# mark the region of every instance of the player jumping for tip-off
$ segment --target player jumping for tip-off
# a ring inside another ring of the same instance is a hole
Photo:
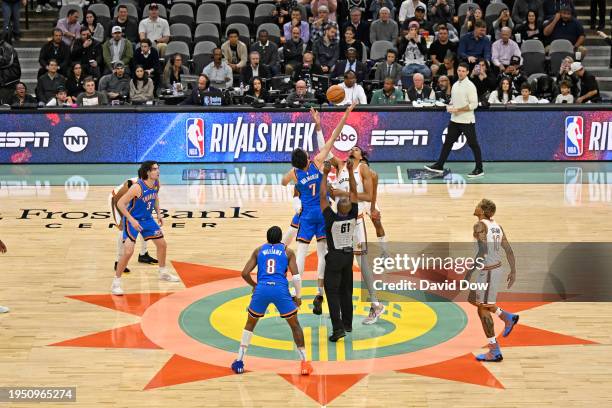
[[[483,284],[488,283],[486,289],[470,291],[469,302],[478,308],[478,312],[484,332],[488,339],[489,352],[475,356],[478,361],[493,362],[503,361],[503,357],[495,336],[493,319],[491,313],[496,315],[506,324],[502,336],[507,337],[519,320],[519,315],[507,312],[496,306],[496,295],[502,284],[506,275],[501,266],[501,250],[504,249],[510,268],[510,272],[506,278],[508,290],[514,284],[516,277],[515,257],[509,242],[501,226],[492,218],[496,211],[496,205],[492,200],[482,199],[475,208],[474,215],[479,219],[472,231],[479,249],[475,259],[484,259],[484,268],[472,270],[466,278],[470,279],[472,273],[477,273],[476,282]]]
[[[300,276],[303,275],[309,243],[314,236],[317,240],[318,274],[317,294],[313,303],[313,314],[322,315],[323,292],[326,248],[325,237],[325,223],[319,203],[320,186],[323,179],[322,170],[324,161],[328,159],[332,146],[339,135],[349,115],[357,104],[353,103],[346,110],[343,116],[330,137],[313,159],[309,160],[306,152],[299,148],[292,151],[292,169],[285,174],[281,184],[285,186],[291,182],[295,183],[295,187],[298,191],[301,203],[299,226],[297,237],[298,244],[297,249],[297,263]],[[321,130],[318,112],[311,108],[311,113],[318,124],[316,130]]]

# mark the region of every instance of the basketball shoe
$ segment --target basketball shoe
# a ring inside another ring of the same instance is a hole
[[[236,360],[231,364],[231,368],[233,372],[237,374],[241,374],[244,373],[244,362],[240,360]]]
[[[308,375],[309,375],[313,372],[313,368],[310,362],[302,360],[300,364],[300,374],[305,376]]]
[[[322,313],[322,304],[324,299],[322,295],[317,295],[314,300],[313,303],[313,314],[317,315],[321,315]]]
[[[362,324],[369,325],[376,323],[381,315],[383,314],[385,310],[385,306],[383,304],[379,304],[379,306],[377,307],[373,305],[370,309],[369,315],[362,322]]]
[[[146,252],[145,254],[141,255],[139,254],[138,258],[138,262],[140,263],[153,264],[158,264],[158,260],[152,257]]]
[[[113,282],[111,288],[111,293],[114,295],[120,296],[124,294],[124,292],[122,288],[121,287],[121,279],[116,277],[113,280]]]
[[[505,337],[509,336],[513,329],[516,324],[518,323],[519,319],[519,315],[506,312],[503,312],[501,318],[504,322],[505,323],[505,327],[502,335]]]
[[[10,309],[8,307],[0,306],[0,313],[6,313],[10,311]]]
[[[503,360],[503,358],[498,342],[493,344],[488,344],[489,351],[486,353],[477,355],[475,360],[486,362],[499,362]]]
[[[130,269],[126,267],[123,272],[124,273],[129,273],[131,272]],[[116,262],[115,261],[113,270],[116,271],[118,262]]]

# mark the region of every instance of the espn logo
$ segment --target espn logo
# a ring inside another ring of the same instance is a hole
[[[45,148],[49,146],[49,140],[50,136],[48,132],[0,132],[0,148],[25,148],[30,143],[34,145],[31,147],[37,148],[41,147]]]
[[[428,143],[428,130],[373,130],[372,132],[370,145],[375,146],[402,146],[406,144],[410,144],[414,146],[426,146]]]
[[[565,155],[571,157],[578,157],[583,155],[584,143],[583,118],[580,116],[568,116],[565,120]]]
[[[203,157],[205,153],[204,146],[204,123],[203,119],[199,118],[189,118],[186,122],[186,149],[187,157],[194,158],[199,158]]]

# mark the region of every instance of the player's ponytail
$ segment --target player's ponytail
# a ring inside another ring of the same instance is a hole
[[[281,242],[282,238],[282,232],[281,228],[277,226],[273,226],[268,229],[267,234],[267,242],[270,244],[277,244]]]

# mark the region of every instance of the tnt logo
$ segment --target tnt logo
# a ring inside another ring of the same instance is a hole
[[[334,143],[335,148],[340,151],[347,152],[351,150],[357,143],[358,137],[357,131],[353,127],[348,125],[344,125],[342,130],[340,134]]]
[[[194,158],[199,158],[203,157],[205,153],[204,148],[204,123],[203,119],[199,118],[189,118],[186,122],[186,135],[187,157]]]
[[[566,156],[575,157],[581,156],[583,153],[584,142],[583,119],[581,116],[568,116],[565,120],[565,152]]]

